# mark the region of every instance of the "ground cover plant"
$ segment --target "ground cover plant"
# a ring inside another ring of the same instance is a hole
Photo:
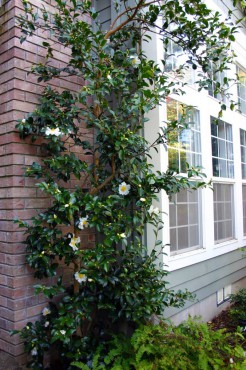
[[[177,326],[175,326],[162,322],[158,325],[149,324],[139,327],[130,338],[120,336],[116,337],[106,345],[99,345],[95,352],[91,362],[91,367],[84,363],[76,362],[74,364],[78,369],[88,370],[92,368],[96,370],[110,369],[115,370],[171,370],[175,369],[179,370],[184,369],[194,370],[209,369],[237,369],[241,370],[246,368],[246,363],[244,351],[239,342],[244,339],[242,333],[238,331],[231,333],[227,333],[222,329],[214,331],[205,322],[201,322],[196,318],[190,319]]]
[[[46,155],[41,163],[34,163],[26,169],[25,175],[38,178],[37,187],[52,199],[51,206],[44,212],[37,214],[30,223],[17,220],[20,226],[26,230],[27,262],[34,270],[35,277],[47,281],[36,286],[36,294],[43,293],[51,302],[42,311],[40,321],[27,324],[20,333],[30,357],[29,367],[35,370],[48,367],[44,361],[44,353],[57,353],[59,358],[50,362],[50,369],[73,369],[72,361],[83,362],[90,368],[99,343],[108,343],[117,332],[133,333],[137,327],[150,319],[152,315],[162,315],[167,306],[181,307],[191,296],[188,292],[175,292],[169,289],[166,281],[168,273],[162,263],[163,243],[158,238],[158,232],[162,226],[161,214],[156,203],[159,191],[163,190],[170,196],[184,188],[196,189],[207,185],[201,169],[187,166],[187,175],[180,175],[175,168],[170,168],[164,173],[156,171],[151,163],[150,151],[161,145],[166,145],[173,132],[179,133],[187,126],[186,119],[191,107],[183,106],[179,119],[164,123],[154,142],[149,143],[143,136],[144,126],[150,124],[148,113],[162,103],[171,94],[183,94],[185,84],[182,80],[182,70],[200,68],[197,89],[209,89],[212,83],[217,93],[225,94],[230,82],[226,77],[223,86],[216,80],[216,74],[227,68],[227,63],[232,61],[231,43],[235,40],[236,26],[231,26],[231,12],[226,20],[198,0],[137,1],[131,6],[124,0],[114,1],[116,16],[108,31],[102,31],[97,15],[90,1],[70,1],[54,0],[55,8],[51,12],[44,1],[39,9],[23,0],[25,14],[18,18],[23,34],[21,42],[39,30],[51,37],[42,43],[47,52],[46,63],[33,65],[32,70],[38,81],[46,83],[39,106],[20,120],[17,126],[23,139],[30,136],[33,141],[43,139],[42,148]],[[175,71],[175,78],[165,73],[165,66],[168,60],[168,45],[171,41],[180,44],[187,56],[187,61]],[[84,85],[76,94],[68,90],[59,91],[48,85],[51,79],[75,75],[84,79]],[[154,60],[149,60],[140,45],[151,43],[151,35],[161,37],[166,54],[159,66]],[[58,43],[72,51],[66,67],[59,68],[52,65],[53,43]],[[99,237],[93,249],[88,247],[80,232],[86,228],[94,229]],[[60,261],[72,270],[71,285],[65,283],[62,276],[57,273]],[[144,232],[147,223],[152,225],[156,238],[152,245],[145,245]],[[71,178],[77,178],[77,187],[71,190],[67,184]],[[89,165],[86,155],[93,156],[93,164]],[[55,283],[48,284],[47,278],[56,277]],[[221,104],[220,116],[227,106]],[[231,101],[231,110],[236,105]],[[82,154],[84,159],[75,153]]]

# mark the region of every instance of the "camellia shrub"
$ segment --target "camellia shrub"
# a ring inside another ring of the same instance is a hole
[[[51,352],[51,369],[72,369],[71,361],[87,361],[93,354],[94,348],[110,339],[111,335],[121,331],[131,334],[140,324],[148,321],[152,315],[161,315],[168,306],[180,307],[192,296],[187,292],[175,292],[169,289],[166,280],[167,271],[161,262],[163,250],[162,241],[158,240],[158,231],[163,226],[160,212],[156,205],[158,193],[163,190],[170,196],[185,188],[196,189],[207,185],[200,169],[187,166],[187,174],[181,176],[174,167],[163,173],[156,171],[151,163],[150,151],[166,144],[172,132],[180,132],[187,126],[186,115],[191,107],[184,107],[179,121],[166,122],[155,141],[150,144],[143,136],[144,125],[152,125],[148,118],[148,113],[166,100],[170,94],[183,94],[182,70],[199,67],[201,72],[197,84],[198,89],[209,89],[212,83],[218,93],[225,94],[230,81],[225,77],[223,86],[216,80],[214,71],[222,71],[233,58],[231,44],[235,39],[236,27],[232,26],[229,13],[227,21],[198,0],[174,0],[152,1],[138,0],[131,6],[124,0],[114,1],[116,16],[108,31],[103,31],[90,1],[70,1],[54,0],[55,7],[51,11],[44,0],[40,9],[34,8],[28,1],[23,0],[25,13],[18,18],[22,33],[21,42],[38,31],[50,37],[41,45],[47,50],[46,63],[33,65],[31,72],[36,75],[38,82],[46,82],[38,108],[19,121],[17,127],[22,138],[30,137],[42,141],[42,151],[45,155],[41,164],[35,162],[25,170],[25,176],[38,178],[37,187],[51,199],[51,206],[33,218],[30,223],[17,220],[20,226],[26,230],[27,263],[34,269],[34,276],[42,281],[35,287],[37,295],[42,292],[50,301],[42,312],[40,321],[27,324],[20,333],[30,357],[29,367],[33,369],[45,369],[44,354]],[[168,57],[168,45],[171,41],[179,44],[187,55],[187,61],[175,71],[180,80],[169,76],[164,72]],[[163,49],[167,54],[159,66],[154,60],[149,60],[141,47],[142,43],[151,43],[152,32],[163,40]],[[84,79],[84,85],[76,93],[68,90],[58,91],[48,83],[51,79],[75,75]],[[52,64],[54,42],[70,50],[69,61],[65,67],[59,68]],[[81,233],[85,228],[95,230],[98,236],[94,249],[88,246]],[[145,245],[144,232],[147,223],[152,225],[156,238],[152,245]],[[62,275],[58,274],[60,262],[72,269],[71,284],[65,283]],[[78,183],[75,189],[69,189],[69,181],[76,178]],[[86,160],[86,155],[93,156],[93,165]],[[220,115],[226,107],[222,103]],[[52,357],[54,353],[58,355],[55,361]]]

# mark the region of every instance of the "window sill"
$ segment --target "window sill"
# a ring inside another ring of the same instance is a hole
[[[231,239],[231,240],[212,246],[208,248],[202,248],[173,256],[166,257],[164,262],[167,266],[167,268],[170,272],[196,264],[212,258],[214,258],[233,251],[242,247],[242,239],[240,243],[237,239]]]
[[[214,249],[225,247],[228,245],[231,245],[233,243],[238,243],[238,239],[234,238],[224,241],[222,241],[222,242],[214,244]]]

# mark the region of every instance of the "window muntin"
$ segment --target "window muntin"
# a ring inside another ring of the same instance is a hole
[[[219,119],[218,124],[215,118],[211,117],[211,136],[212,152],[212,156],[213,176],[217,177],[232,178],[234,177],[234,161],[233,148],[232,129],[232,125],[220,120]]]
[[[187,113],[187,117],[186,122],[189,125],[181,131],[174,129],[169,133],[168,138],[168,149],[169,167],[179,172],[186,173],[186,162],[191,166],[201,166],[202,162],[201,153],[201,138],[200,129],[199,112],[194,109],[190,109]],[[182,114],[185,106],[173,99],[169,98],[167,100],[167,117],[168,121],[179,121]]]
[[[243,208],[243,235],[246,236],[246,184],[243,184],[242,187],[242,192]]]
[[[225,241],[230,240],[234,238],[234,208],[233,189],[233,185],[231,184],[214,183],[213,186],[214,192],[213,190],[214,204],[214,236],[215,244],[221,243]]]
[[[237,72],[239,80],[239,82],[237,86],[239,108],[242,113],[246,114],[246,70],[243,69],[238,66],[237,67]]]
[[[246,179],[246,131],[241,129],[240,130],[240,140],[241,158],[242,179]]]
[[[196,249],[201,248],[201,211],[200,190],[194,191],[186,189],[183,189],[173,197],[169,204],[169,211],[170,233],[170,251],[171,255],[179,254],[185,252]]]

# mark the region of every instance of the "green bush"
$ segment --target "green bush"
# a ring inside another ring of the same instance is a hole
[[[246,321],[246,288],[242,288],[236,293],[230,295],[230,302],[232,303],[232,307],[230,311],[230,313],[234,319],[235,320],[240,323],[240,321]]]
[[[73,363],[74,367],[84,370],[101,370],[105,369],[116,370],[178,370],[237,369],[241,370],[246,368],[246,363],[244,350],[238,343],[242,336],[239,332],[232,334],[228,334],[223,330],[214,331],[209,328],[207,324],[194,320],[190,319],[176,327],[162,323],[155,325],[150,324],[143,326],[136,330],[131,338],[121,337],[116,337],[109,343],[98,347],[92,360],[85,363]],[[233,336],[233,344],[230,343]]]

